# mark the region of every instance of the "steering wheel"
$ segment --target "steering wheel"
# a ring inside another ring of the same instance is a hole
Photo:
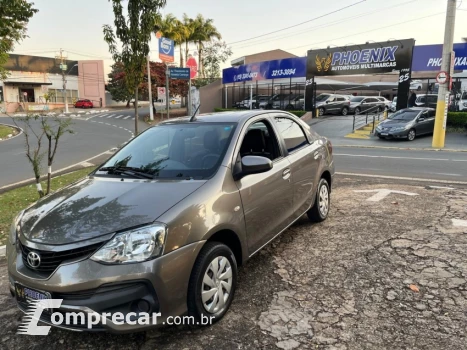
[[[208,154],[204,156],[203,155],[202,162],[202,168],[205,169],[210,169],[205,166],[205,164],[207,159],[211,158],[215,158],[215,160],[216,162],[219,157],[219,155],[217,154],[212,153]]]

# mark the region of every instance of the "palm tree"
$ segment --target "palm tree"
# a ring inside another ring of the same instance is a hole
[[[194,41],[194,34],[196,29],[196,25],[195,21],[191,18],[186,15],[188,14],[184,14],[183,17],[182,24],[184,28],[184,32],[185,36],[184,35],[185,47],[185,58],[188,59],[189,49],[189,43]]]
[[[204,78],[204,70],[202,64],[202,52],[204,47],[204,43],[210,41],[214,38],[221,40],[222,36],[214,25],[212,19],[206,19],[199,13],[193,22],[194,31],[192,37],[193,41],[197,44],[199,59],[199,66],[200,76]]]
[[[159,18],[156,22],[156,26],[163,36],[170,39],[174,40],[175,44],[180,46],[180,67],[183,67],[183,54],[182,45],[190,34],[189,29],[179,20],[172,14],[168,14],[163,18]]]

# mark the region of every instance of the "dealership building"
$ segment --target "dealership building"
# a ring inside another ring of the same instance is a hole
[[[441,70],[442,45],[416,45],[414,39],[407,39],[376,43],[375,42],[345,47],[328,47],[324,49],[308,51],[307,57],[297,57],[281,50],[276,50],[239,58],[232,61],[232,67],[223,70],[222,80],[202,88],[200,92],[201,106],[201,113],[212,112],[215,107],[233,108],[239,101],[248,99],[250,95],[265,95],[286,94],[306,97],[309,111],[312,104],[310,98],[318,92],[332,92],[342,94],[381,95],[391,99],[400,95],[398,99],[400,106],[406,105],[411,81],[418,79],[423,81],[422,88],[418,88],[417,94],[433,92],[437,72]],[[455,73],[467,70],[467,43],[454,44],[455,56],[453,60]],[[455,84],[459,89],[462,84]]]
[[[79,99],[90,99],[96,107],[105,107],[105,91],[104,68],[102,60],[84,60],[76,61],[64,60],[63,71],[60,67],[61,62],[49,57],[10,54],[8,61],[4,66],[9,73],[7,79],[0,82],[0,107],[9,113],[20,111],[45,110],[63,107],[66,99],[70,105]],[[63,78],[62,73],[65,72],[66,86],[66,93],[63,88]]]

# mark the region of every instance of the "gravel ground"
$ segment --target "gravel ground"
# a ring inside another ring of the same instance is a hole
[[[467,190],[434,189],[393,183],[387,184],[355,179],[339,179],[333,194],[331,216],[326,222],[313,225],[303,218],[240,269],[238,290],[230,311],[222,321],[208,328],[171,327],[138,334],[116,335],[101,333],[78,333],[55,329],[47,336],[21,336],[15,334],[22,317],[8,291],[6,265],[5,261],[0,261],[0,349],[191,349],[379,349],[466,349],[465,330],[467,326],[467,291],[466,287],[467,265],[467,227],[453,227],[452,219],[467,220]],[[393,194],[378,202],[367,201],[374,193],[357,193],[353,191],[383,188],[417,193],[418,197]]]

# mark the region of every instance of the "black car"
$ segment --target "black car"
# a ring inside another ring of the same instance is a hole
[[[413,142],[416,136],[433,133],[435,118],[435,110],[431,108],[426,108],[414,107],[412,108],[403,109],[393,114],[379,124],[375,131],[375,135],[382,139],[387,138],[403,138]]]

